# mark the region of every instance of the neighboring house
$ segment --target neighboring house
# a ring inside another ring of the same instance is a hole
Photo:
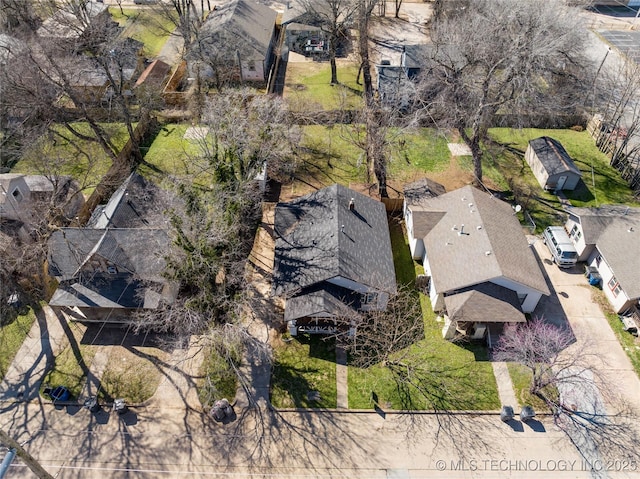
[[[274,60],[275,26],[277,13],[269,7],[250,0],[233,0],[218,7],[209,14],[199,33],[199,37],[193,48],[194,53],[202,63],[198,62],[201,76],[213,78],[215,74],[210,63],[224,62],[224,65],[216,65],[216,68],[223,68],[234,72],[234,77],[241,82],[266,83]],[[196,69],[192,65],[191,70]]]
[[[78,38],[84,34],[91,24],[101,19],[108,20],[109,16],[108,5],[101,1],[88,1],[84,2],[80,1],[67,2],[57,9],[54,14],[44,21],[37,31],[37,36],[41,38],[50,39],[53,41],[63,39],[74,39]],[[57,5],[54,1],[53,5]]]
[[[49,241],[49,273],[60,283],[49,303],[52,307],[65,308],[72,311],[76,318],[85,321],[98,321],[119,322],[127,320],[131,312],[140,308],[154,309],[165,303],[172,303],[177,295],[178,285],[163,276],[166,265],[164,257],[170,246],[165,209],[169,206],[170,198],[166,192],[134,173],[127,180],[114,194],[107,204],[96,209],[86,228],[63,228],[53,233]]]
[[[275,215],[275,230],[276,238],[274,276],[274,293],[285,298],[285,319],[292,333],[331,333],[342,327],[345,319],[355,320],[366,310],[385,310],[390,296],[397,290],[387,217],[384,205],[378,201],[336,184],[289,202],[277,204]]]
[[[604,205],[597,208],[567,208],[569,216],[565,226],[579,254],[579,261],[585,261],[587,265],[596,268],[602,278],[602,288],[607,298],[617,313],[623,312],[634,306],[638,306],[640,298],[640,208],[633,208],[622,205]]]
[[[377,88],[381,101],[388,103],[392,103],[402,108],[408,107],[415,96],[415,81],[421,70],[421,67],[424,63],[424,59],[428,52],[429,45],[403,45],[399,60],[399,64],[393,64],[392,59],[382,59],[380,64],[375,66],[376,70]]]
[[[78,183],[70,177],[64,176],[51,178],[41,175],[0,174],[0,219],[16,221],[29,225],[37,218],[38,210],[42,210],[44,205],[54,203],[62,208],[63,214],[68,218],[73,218],[84,204],[84,197],[79,191]]]
[[[457,331],[476,339],[486,338],[491,348],[506,323],[525,322],[524,313],[532,313],[542,296],[550,293],[538,264],[511,206],[495,197],[472,187],[468,186],[448,193],[436,195],[429,188],[423,201],[405,206],[405,216],[410,244],[414,242],[413,256],[423,241],[422,259],[425,273],[429,280],[426,290],[430,298],[433,309],[445,318],[443,334],[446,339],[453,339]]]
[[[575,189],[581,178],[582,174],[560,142],[552,138],[544,136],[530,141],[525,154],[525,158],[541,187],[546,190],[571,190]]]

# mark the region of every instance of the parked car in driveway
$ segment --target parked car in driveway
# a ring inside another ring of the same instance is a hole
[[[559,226],[548,226],[543,233],[543,240],[551,252],[553,261],[561,268],[570,268],[577,262],[578,254],[575,247],[563,227]]]

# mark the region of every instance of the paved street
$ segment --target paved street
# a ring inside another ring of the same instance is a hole
[[[57,407],[36,400],[18,403],[8,396],[0,405],[0,427],[8,431],[58,478],[191,477],[236,477],[291,478],[296,477],[359,478],[492,478],[496,477],[539,478],[640,477],[634,470],[637,466],[620,449],[610,449],[608,453],[593,453],[594,442],[579,435],[571,436],[581,449],[582,456],[565,433],[558,429],[548,415],[527,425],[517,421],[502,424],[497,414],[475,415],[398,414],[385,412],[304,411],[273,412],[266,407],[238,409],[238,419],[228,424],[215,423],[196,408],[188,408],[176,401],[153,400],[146,407],[134,408],[122,416],[107,410],[94,414],[77,406]],[[628,404],[638,407],[640,389],[629,363],[597,307],[590,302],[590,290],[579,271],[562,271],[547,261],[549,254],[539,240],[534,246],[558,295],[543,305],[547,319],[559,323],[568,321],[579,342],[593,337],[597,356],[608,360],[596,364],[606,380],[605,404],[610,414],[619,404],[609,392],[614,391]],[[618,439],[622,442],[634,436],[636,419],[626,422]],[[16,465],[10,469],[10,478],[34,477],[24,466]],[[585,461],[584,456],[592,460],[594,471]]]

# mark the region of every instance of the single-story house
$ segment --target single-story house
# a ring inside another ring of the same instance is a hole
[[[225,76],[232,76],[236,81],[262,84],[267,83],[274,60],[275,28],[277,13],[269,7],[251,0],[232,0],[227,3],[217,7],[210,13],[201,28],[198,37],[192,48],[191,63],[197,62],[197,66],[190,65],[191,72],[198,67],[200,77],[213,78],[216,74],[213,67],[226,70]]]
[[[73,218],[84,204],[84,196],[79,192],[80,188],[77,182],[69,176],[49,177],[42,175],[30,175],[6,173],[0,175],[0,219],[18,221],[28,225],[32,224],[37,217],[38,210],[42,210],[44,205],[53,202],[60,207],[64,215],[68,218]]]
[[[552,138],[544,136],[530,141],[525,154],[525,159],[530,167],[541,187],[546,190],[571,190],[575,189],[581,178],[582,174],[560,142]]]
[[[393,258],[386,211],[382,203],[343,186],[335,184],[286,203],[278,203],[275,212],[275,232],[276,238],[274,272],[274,294],[285,298],[284,318],[292,334],[303,333],[327,334],[355,326],[360,315],[369,310],[385,310],[390,296],[397,291]]]
[[[448,193],[433,195],[429,188],[423,201],[405,206],[405,216],[410,244],[418,245],[418,234],[423,241],[422,260],[428,282],[425,292],[429,295],[433,310],[444,317],[443,337],[453,339],[458,331],[474,339],[487,339],[489,346],[493,346],[505,323],[526,322],[524,314],[532,312],[542,296],[550,293],[534,254],[510,205],[491,195],[469,185]]]
[[[49,302],[50,306],[70,310],[75,317],[83,321],[98,321],[119,322],[126,321],[132,311],[139,309],[156,309],[164,303],[172,303],[177,297],[178,285],[164,277],[166,262],[164,257],[170,246],[170,241],[165,211],[171,203],[167,193],[134,172],[114,194],[106,205],[97,208],[85,228],[61,228],[50,235],[48,260],[49,274],[60,283]]]
[[[634,208],[623,205],[604,205],[597,208],[567,208],[568,217],[565,227],[579,255],[578,260],[586,262],[588,266],[595,267],[602,278],[602,289],[615,311],[619,313],[639,305],[640,297],[640,208]]]

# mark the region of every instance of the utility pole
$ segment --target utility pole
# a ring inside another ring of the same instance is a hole
[[[2,464],[2,469],[0,469],[0,479],[2,479],[12,460],[14,455],[18,455],[22,460],[39,479],[54,479],[40,464],[36,459],[32,456],[16,441],[1,429],[0,430],[0,442],[9,448],[8,461],[6,457]],[[5,460],[7,463],[5,466]]]

